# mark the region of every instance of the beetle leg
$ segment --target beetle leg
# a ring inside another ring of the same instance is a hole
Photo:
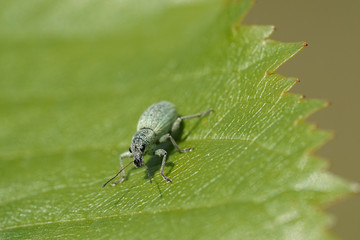
[[[164,142],[168,139],[170,139],[171,142],[178,152],[188,152],[192,150],[192,148],[180,149],[173,137],[168,133],[168,134],[163,135],[159,140],[160,143]]]
[[[119,160],[120,158],[120,166],[122,170],[123,168],[123,160],[121,159],[125,158],[129,158],[133,157],[133,154],[131,152],[127,151],[128,152],[125,152],[121,154],[120,155]],[[125,170],[123,170],[122,173],[122,177],[118,180],[112,183],[111,182],[111,186],[114,186],[124,181],[125,177],[126,177]]]
[[[173,124],[172,127],[171,132],[173,133],[177,131],[179,129],[181,121],[187,119],[195,118],[204,116],[210,114],[213,110],[211,109],[209,110],[198,114],[185,116],[180,117],[179,116]]]
[[[164,170],[165,164],[167,157],[167,152],[163,149],[158,149],[155,151],[155,155],[160,156],[158,157],[163,157],[162,162],[161,169],[160,173],[164,180],[168,182],[172,182],[170,181],[172,180],[164,175]]]

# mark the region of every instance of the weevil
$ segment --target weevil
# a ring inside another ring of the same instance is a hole
[[[117,174],[101,186],[104,187],[121,173],[122,173],[122,178],[114,182],[110,185],[114,186],[122,182],[126,177],[124,169],[132,163],[137,167],[140,167],[144,165],[144,161],[143,156],[146,154],[156,155],[162,157],[162,161],[160,173],[163,179],[167,182],[171,182],[171,179],[164,175],[164,170],[167,157],[167,151],[156,146],[169,140],[178,152],[188,152],[192,150],[191,148],[180,149],[173,137],[174,134],[179,130],[181,122],[186,119],[201,117],[211,113],[212,109],[198,114],[186,116],[179,116],[176,109],[175,105],[167,101],[162,101],[152,105],[144,111],[140,118],[137,125],[137,131],[134,135],[129,150],[119,155],[121,170]],[[123,158],[134,158],[131,162],[124,167],[123,162]]]

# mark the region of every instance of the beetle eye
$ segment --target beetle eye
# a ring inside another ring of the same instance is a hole
[[[129,147],[129,152],[132,153],[131,147]]]
[[[142,145],[140,149],[142,152],[145,150],[145,145]]]

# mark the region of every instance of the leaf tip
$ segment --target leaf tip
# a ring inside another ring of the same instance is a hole
[[[319,129],[318,124],[314,123],[315,124],[311,124],[310,129],[310,131],[315,131]]]
[[[263,38],[263,41],[266,41],[271,40],[270,37],[274,32],[274,31],[278,29],[274,26],[268,26],[269,30],[270,30],[268,34],[267,33],[266,37]]]

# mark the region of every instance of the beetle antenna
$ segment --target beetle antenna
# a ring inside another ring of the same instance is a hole
[[[102,186],[103,189],[108,183],[114,179],[125,169],[132,163],[135,161],[131,161],[131,162],[126,165],[126,166],[121,169],[120,170],[115,176],[110,179],[104,184]]]

